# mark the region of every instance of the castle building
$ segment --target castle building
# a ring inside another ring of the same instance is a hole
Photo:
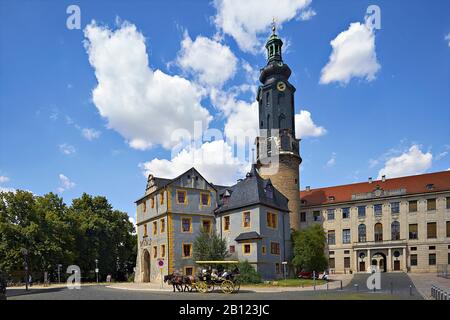
[[[160,281],[162,276],[176,272],[186,275],[195,275],[197,267],[193,255],[194,243],[201,230],[214,230],[227,242],[229,259],[250,262],[264,279],[275,279],[283,276],[282,262],[286,260],[286,251],[290,246],[290,233],[288,199],[272,186],[271,181],[261,178],[254,166],[250,172],[233,186],[218,186],[207,182],[197,170],[192,168],[174,179],[162,179],[149,174],[145,195],[136,201],[137,213],[138,251],[135,278],[136,282]]]
[[[436,272],[441,266],[446,268],[450,263],[450,171],[388,179],[374,180],[370,178],[368,182],[314,189],[308,187],[301,191],[302,206],[300,213],[300,229],[315,223],[322,224],[327,235],[330,272],[342,273],[370,271],[372,266],[384,272],[398,271],[409,272]]]
[[[282,40],[277,37],[274,26],[273,31],[266,45],[268,59],[267,64],[261,71],[260,78],[261,85],[258,90],[257,99],[259,106],[259,122],[260,136],[256,138],[257,156],[257,167],[262,177],[269,178],[275,187],[285,196],[289,199],[290,225],[294,230],[300,227],[299,215],[300,209],[299,182],[299,166],[302,160],[299,154],[299,140],[295,136],[295,110],[294,99],[295,87],[289,81],[291,70],[288,65],[283,62],[282,55]]]

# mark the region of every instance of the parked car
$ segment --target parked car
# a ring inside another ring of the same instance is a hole
[[[7,284],[6,277],[4,275],[0,274],[0,300],[6,300],[6,290]]]
[[[313,272],[305,271],[303,270],[298,273],[298,278],[303,279],[312,279],[313,277]]]

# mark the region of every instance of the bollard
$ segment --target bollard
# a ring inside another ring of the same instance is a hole
[[[328,292],[329,286],[328,281],[326,284],[326,289]]]
[[[412,293],[412,285],[409,286],[409,290],[410,296],[414,295]]]
[[[394,283],[390,282],[390,290],[391,296],[393,293],[393,284]]]
[[[355,284],[354,286],[356,291],[359,291],[359,287],[358,284]]]
[[[340,280],[340,290],[343,290],[343,287],[342,280]]]

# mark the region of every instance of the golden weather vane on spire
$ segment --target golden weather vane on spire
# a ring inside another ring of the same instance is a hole
[[[272,24],[272,34],[275,35],[276,31],[276,21],[275,17],[273,17]]]

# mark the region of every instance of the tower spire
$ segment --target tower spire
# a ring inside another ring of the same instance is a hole
[[[268,62],[277,61],[282,61],[281,50],[283,43],[281,39],[279,39],[276,33],[276,22],[275,18],[273,18],[272,25],[272,33],[267,42],[265,46],[267,50]]]

